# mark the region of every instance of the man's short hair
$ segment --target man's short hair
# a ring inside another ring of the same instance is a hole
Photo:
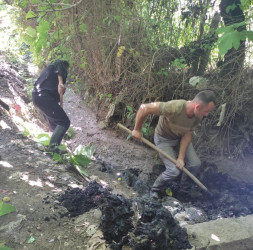
[[[200,102],[207,104],[210,104],[208,103],[212,102],[216,105],[217,104],[216,97],[214,92],[210,90],[205,90],[200,92],[194,97],[193,101]]]

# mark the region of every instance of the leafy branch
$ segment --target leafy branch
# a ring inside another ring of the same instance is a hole
[[[220,54],[223,55],[227,53],[227,51],[233,48],[237,50],[239,48],[240,44],[241,41],[245,41],[246,39],[246,37],[249,41],[253,41],[253,31],[241,30],[243,31],[238,31],[238,27],[239,28],[246,25],[246,23],[244,20],[243,22],[237,23],[234,24],[229,26],[218,28],[216,31],[217,34],[222,34],[222,35],[218,40],[218,46]]]

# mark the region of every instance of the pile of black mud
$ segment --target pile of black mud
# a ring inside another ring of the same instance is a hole
[[[181,228],[173,218],[170,212],[166,209],[158,202],[143,198],[144,199],[127,199],[120,195],[113,194],[94,181],[95,182],[90,182],[86,189],[82,190],[77,188],[73,189],[68,189],[64,194],[59,197],[59,200],[63,206],[67,208],[68,211],[67,216],[76,216],[84,213],[93,208],[98,207],[101,209],[102,213],[100,227],[104,235],[105,240],[109,243],[112,249],[119,250],[123,248],[123,246],[127,246],[134,250],[155,250],[178,249],[187,249],[191,248],[186,230]]]
[[[91,182],[85,190],[84,190],[77,188],[72,188],[74,189],[68,188],[65,192],[65,193],[58,198],[58,201],[69,211],[65,214],[65,216],[72,217],[80,215],[88,211],[93,208],[96,208],[98,205],[98,201],[102,200],[102,195],[103,193],[103,197],[109,194],[109,192],[96,182]]]
[[[202,209],[206,212],[208,219],[211,220],[222,218],[234,217],[245,216],[253,213],[253,185],[240,181],[233,179],[229,175],[215,172],[205,174],[202,182],[205,183],[208,189],[211,193],[211,196],[204,192],[200,198],[192,200],[192,203],[196,206]]]
[[[179,180],[172,183],[168,188],[172,189],[173,196],[183,204],[183,207],[193,206],[201,209],[206,213],[207,221],[222,218],[245,216],[253,213],[253,185],[240,181],[231,178],[229,175],[217,172],[217,167],[213,166],[204,170],[203,170],[200,176],[198,176],[199,180],[208,188],[210,194],[202,190],[192,181],[192,188],[188,194],[182,194],[180,191],[180,184]],[[136,191],[138,192],[140,196],[147,196],[148,198],[150,187],[152,186],[154,179],[154,174],[144,179],[142,173],[137,169],[126,169],[121,172],[122,181],[126,183]],[[166,194],[165,192],[162,200],[166,200]]]

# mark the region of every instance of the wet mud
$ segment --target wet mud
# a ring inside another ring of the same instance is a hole
[[[208,189],[209,193],[202,190],[191,180],[191,188],[187,194],[180,192],[180,185],[179,180],[164,188],[170,188],[172,196],[180,202],[184,208],[192,206],[202,209],[206,216],[205,221],[223,218],[245,216],[253,213],[253,185],[251,184],[233,179],[229,175],[217,172],[217,169],[214,165],[205,169],[202,169],[201,174],[198,178]],[[141,179],[141,173],[137,170],[130,169],[122,171],[122,179],[141,195],[145,195],[147,196],[153,181],[160,173],[158,170],[156,175],[151,175],[145,180]],[[160,200],[165,200],[168,196],[165,192]],[[160,165],[160,172],[163,169]]]
[[[187,249],[191,248],[186,231],[180,227],[177,219],[184,213],[184,220],[191,224],[223,218],[244,216],[253,213],[253,185],[249,185],[243,182],[237,181],[225,174],[218,173],[214,167],[202,171],[201,180],[207,186],[210,193],[204,192],[192,182],[192,187],[189,193],[185,194],[181,194],[179,181],[176,181],[169,186],[171,192],[169,195],[164,193],[160,200],[150,199],[149,194],[150,188],[154,180],[163,167],[159,166],[156,174],[143,174],[140,169],[130,169],[122,170],[114,173],[109,163],[102,164],[101,171],[105,172],[107,171],[116,179],[118,178],[138,193],[138,198],[127,199],[120,195],[111,194],[111,192],[94,181],[90,183],[86,189],[82,190],[77,188],[66,190],[64,194],[59,197],[59,201],[68,211],[65,215],[71,217],[79,215],[88,211],[94,208],[99,208],[102,212],[100,223],[100,228],[102,231],[105,239],[112,249],[118,250],[126,246],[136,250],[147,249]]]
[[[158,202],[143,198],[127,199],[120,195],[113,194],[94,181],[95,182],[90,182],[86,189],[82,190],[77,188],[69,190],[59,197],[59,201],[69,211],[64,215],[71,216],[76,216],[98,206],[102,212],[100,227],[103,233],[105,240],[109,243],[111,248],[116,250],[120,249],[124,246],[128,246],[135,250],[147,249],[148,250],[155,249],[159,250],[172,249],[186,249],[191,247],[188,241],[188,237],[185,229],[182,229],[174,219],[169,211]]]

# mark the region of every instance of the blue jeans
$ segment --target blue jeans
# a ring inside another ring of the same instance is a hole
[[[164,186],[168,185],[173,181],[180,175],[180,171],[175,165],[175,164],[165,157],[163,155],[159,154],[166,168],[166,169],[157,179],[154,184],[152,188],[153,191],[160,191]],[[154,141],[157,147],[176,160],[178,156],[177,148],[179,149],[180,140],[178,139],[174,140],[170,140],[161,136],[157,134],[155,134],[154,139]],[[201,163],[199,158],[196,153],[192,143],[190,143],[186,151],[185,158],[185,167],[194,175],[196,175],[199,171]],[[187,176],[184,172],[182,175],[182,182],[186,181],[187,180]]]

